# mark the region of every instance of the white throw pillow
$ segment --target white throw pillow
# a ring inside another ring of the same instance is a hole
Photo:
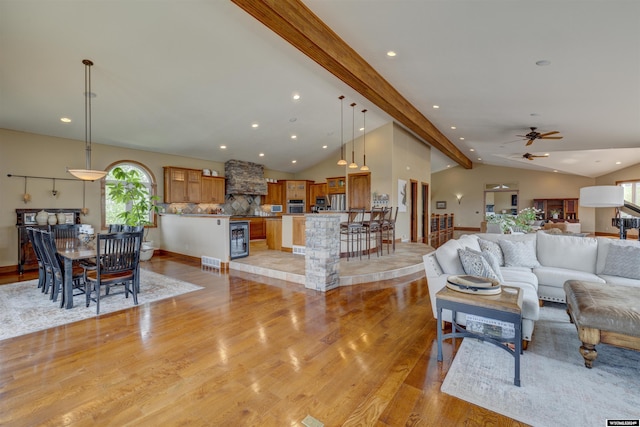
[[[535,240],[518,241],[500,240],[498,242],[502,250],[504,257],[505,266],[510,267],[524,267],[531,268],[540,267],[540,264],[537,259],[536,254]]]
[[[632,246],[611,245],[609,248],[604,268],[601,274],[636,279],[640,279],[640,247]]]
[[[498,243],[491,241],[479,238],[478,241],[480,248],[483,253],[486,252],[491,254],[495,257],[497,261],[499,266],[504,266],[504,258],[501,247]]]
[[[482,253],[471,249],[458,249],[459,258],[466,274],[483,277],[495,280],[502,281],[502,278],[496,273]]]

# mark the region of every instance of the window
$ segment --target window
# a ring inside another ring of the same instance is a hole
[[[102,228],[107,228],[111,224],[117,224],[123,222],[116,216],[127,209],[132,207],[116,203],[109,199],[109,195],[106,185],[111,182],[115,182],[112,172],[117,166],[127,171],[134,169],[138,171],[151,197],[156,195],[157,184],[153,175],[150,170],[140,163],[133,161],[122,161],[113,164],[108,167],[108,173],[101,183],[102,196]],[[157,224],[157,220],[154,213],[150,211],[149,220],[155,227]]]
[[[640,205],[640,180],[631,180],[627,181],[620,181],[615,184],[624,187],[624,198],[625,202],[628,202],[636,205]],[[620,215],[623,217],[629,217],[633,215],[631,215],[621,210]]]

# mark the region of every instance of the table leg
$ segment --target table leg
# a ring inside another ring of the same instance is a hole
[[[438,349],[437,356],[437,361],[441,362],[443,360],[442,347],[442,310],[441,308],[437,308],[437,345]]]
[[[73,261],[71,259],[64,257],[64,266],[65,272],[63,282],[63,297],[66,309],[69,309],[73,307],[73,286],[72,269],[72,265]]]
[[[520,319],[519,321],[514,323],[515,333],[515,345],[514,352],[515,364],[515,368],[514,385],[520,387],[520,356],[522,353],[522,320]]]

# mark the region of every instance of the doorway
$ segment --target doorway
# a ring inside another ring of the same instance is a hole
[[[410,180],[410,198],[411,210],[410,215],[411,231],[410,229],[411,242],[418,242],[418,220],[417,216],[418,206],[417,199],[418,201],[418,182],[414,180]]]
[[[422,233],[421,235],[422,239],[422,243],[429,243],[429,218],[428,212],[429,202],[429,184],[422,182],[421,185],[422,192],[421,203],[422,227]]]

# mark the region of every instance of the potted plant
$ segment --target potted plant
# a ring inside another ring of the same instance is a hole
[[[550,215],[551,213],[553,219],[558,219],[560,214],[563,212],[559,209],[551,209],[550,211]]]
[[[501,215],[489,215],[487,218],[487,223],[494,224],[498,224],[503,233],[507,234],[511,233],[512,227],[516,224],[515,219],[513,216],[505,214]]]
[[[116,182],[107,183],[108,192],[110,199],[116,203],[124,206],[124,210],[115,216],[121,220],[123,224],[131,226],[145,226],[150,224],[149,219],[150,212],[159,213],[159,208],[155,203],[160,197],[150,195],[149,191],[142,179],[140,173],[135,169],[126,170],[121,167],[117,167],[112,170],[111,174]],[[140,259],[144,261],[150,259],[154,252],[153,242],[146,240],[146,233],[141,249]]]

